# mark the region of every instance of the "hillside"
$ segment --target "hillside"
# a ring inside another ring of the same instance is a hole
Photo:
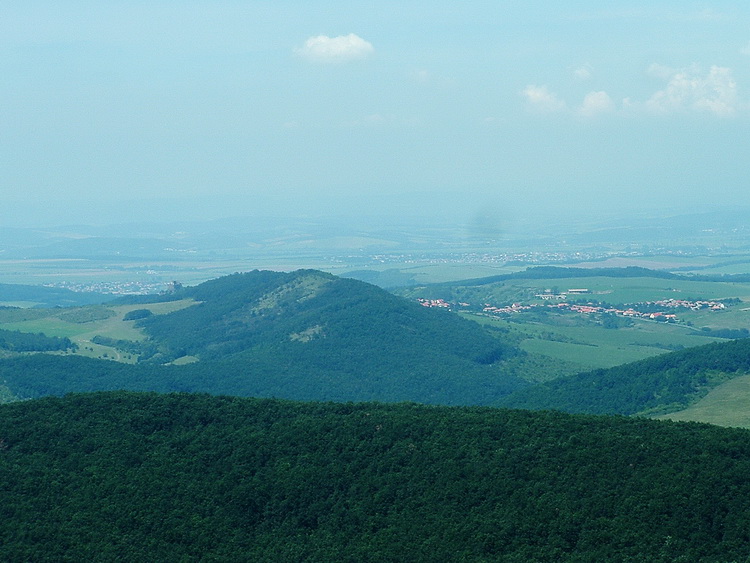
[[[259,271],[223,277],[184,290],[179,296],[193,298],[201,304],[165,315],[149,317],[138,323],[159,346],[160,360],[172,360],[184,355],[196,356],[202,359],[215,359],[269,345],[285,348],[306,348],[319,352],[330,353],[356,349],[359,356],[379,354],[391,357],[404,354],[425,360],[432,356],[449,355],[480,364],[490,364],[514,353],[512,349],[473,324],[445,311],[432,311],[391,294],[373,285],[312,270],[301,270],[292,273]]]
[[[519,350],[482,327],[450,312],[428,309],[366,283],[309,270],[288,273],[261,271],[226,276],[161,298],[196,304],[163,314],[147,314],[154,298],[129,298],[141,320],[116,322],[136,324],[149,336],[145,341],[93,338],[97,344],[107,343],[125,355],[140,354],[140,364],[131,366],[86,358],[36,355],[0,361],[0,380],[20,399],[68,392],[123,389],[166,391],[195,391],[223,394],[315,400],[360,401],[364,400],[405,401],[445,404],[490,404],[528,383],[506,371],[506,362],[516,356]],[[186,365],[163,365],[173,362],[194,361]]]
[[[542,409],[552,409],[575,413],[608,414],[657,414],[680,410],[707,394],[711,389],[732,378],[750,373],[750,339],[743,339],[722,343],[714,343],[611,368],[594,370],[547,382],[523,389],[499,401],[504,406],[515,408]]]
[[[743,561],[750,547],[750,435],[746,431],[644,420],[470,408],[423,407],[410,405],[300,403],[187,395],[128,394],[120,392],[31,401],[1,406],[0,497],[4,523],[0,530],[0,558],[6,561],[154,560],[279,561],[563,561]]]

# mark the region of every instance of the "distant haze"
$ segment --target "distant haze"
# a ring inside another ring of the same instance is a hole
[[[519,223],[627,212],[694,212],[746,203],[750,146],[750,5],[735,0],[702,4],[678,2],[467,2],[382,2],[366,6],[349,2],[114,2],[73,2],[38,2],[6,4],[0,24],[0,226],[121,223],[145,220],[202,220],[241,215],[377,215],[385,218],[419,216],[460,222],[485,233]]]

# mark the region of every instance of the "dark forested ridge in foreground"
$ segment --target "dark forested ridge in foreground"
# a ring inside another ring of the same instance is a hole
[[[744,339],[723,343],[714,343],[611,368],[594,370],[547,382],[523,389],[500,401],[503,406],[515,408],[552,409],[575,413],[608,414],[659,414],[682,409],[721,383],[733,377],[750,373],[750,340]]]
[[[636,419],[488,409],[369,404],[299,403],[180,394],[164,395],[117,392],[42,399],[0,406],[0,512],[0,559],[7,561],[157,560],[278,561],[629,561],[654,562],[745,561],[750,546],[750,433],[741,430]]]
[[[141,364],[129,365],[78,357],[39,355],[0,360],[0,380],[16,398],[32,398],[78,391],[127,390],[184,391],[311,400],[404,401],[443,404],[490,404],[528,383],[504,371],[504,363],[519,353],[516,348],[477,324],[446,311],[431,310],[366,283],[310,270],[289,273],[258,271],[222,277],[161,299],[194,299],[197,304],[168,314],[145,316],[137,321],[150,338],[144,342],[114,342],[126,351],[141,354]],[[186,357],[199,361],[177,366],[163,364]],[[131,298],[147,307],[150,298]]]

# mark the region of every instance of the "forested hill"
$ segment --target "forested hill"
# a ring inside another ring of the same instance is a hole
[[[599,369],[551,381],[520,390],[500,401],[502,405],[514,408],[553,409],[574,413],[609,414],[656,414],[680,410],[704,395],[712,388],[732,377],[750,373],[750,338],[722,343],[714,343],[618,366],[608,369]]]
[[[0,505],[4,519],[0,531],[0,558],[4,561],[509,561],[579,561],[708,562],[745,561],[750,545],[750,433],[741,430],[634,419],[472,408],[425,407],[412,405],[298,403],[191,395],[132,394],[120,392],[50,398],[0,406]]]
[[[140,365],[128,365],[86,358],[36,355],[0,361],[0,380],[17,398],[32,398],[69,392],[106,390],[183,391],[310,400],[416,402],[443,404],[490,404],[528,383],[505,372],[504,363],[519,351],[484,328],[453,313],[421,306],[363,282],[337,277],[317,271],[304,270],[290,273],[259,271],[232,275],[179,291],[173,298],[192,298],[200,303],[168,314],[147,316],[138,321],[150,338],[145,342],[114,343],[143,351]],[[178,359],[199,361],[186,365],[162,365]]]
[[[201,304],[166,315],[148,317],[140,323],[152,339],[159,343],[162,361],[189,354],[204,359],[217,359],[262,346],[309,349],[312,354],[354,349],[363,356],[363,369],[387,355],[400,356],[407,353],[429,363],[434,356],[450,355],[481,364],[491,364],[516,351],[480,327],[457,316],[443,311],[429,310],[370,284],[313,270],[290,272],[256,271],[223,277],[184,290],[182,295],[196,299]]]

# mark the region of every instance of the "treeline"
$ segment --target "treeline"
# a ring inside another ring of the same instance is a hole
[[[713,329],[709,327],[703,327],[700,332],[695,332],[694,335],[730,339],[738,339],[750,337],[750,332],[747,328],[735,329],[730,329],[726,328],[722,329]]]
[[[62,351],[76,349],[77,345],[72,342],[68,337],[51,337],[47,336],[42,333],[29,333],[0,329],[0,350],[19,352],[46,351]]]
[[[574,413],[613,414],[652,414],[680,410],[704,395],[712,388],[733,376],[750,373],[750,340],[742,339],[728,342],[715,343],[666,354],[607,369],[599,369],[543,383],[516,392],[500,401],[501,405],[516,408],[541,409],[554,409]]]
[[[567,561],[720,562],[745,560],[750,546],[750,433],[740,430],[645,420],[471,408],[422,407],[411,405],[297,403],[188,395],[109,393],[30,401],[0,407],[0,513],[0,559],[7,561],[198,561]]]

